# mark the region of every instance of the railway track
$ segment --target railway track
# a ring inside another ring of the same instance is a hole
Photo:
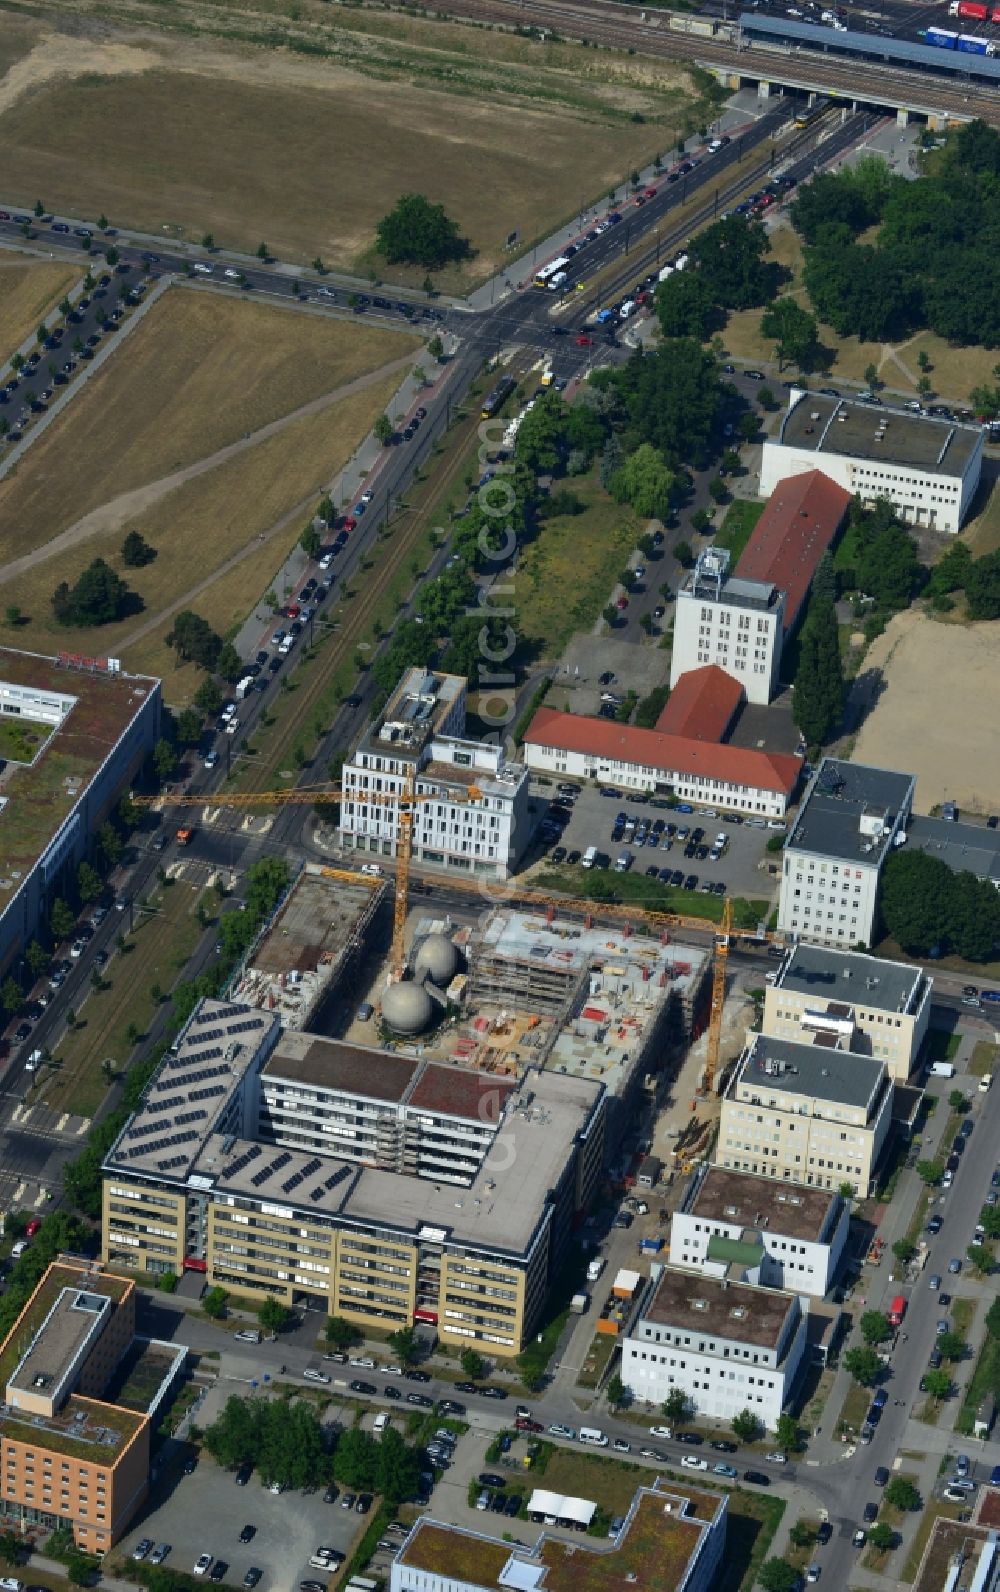
[[[481,22],[508,29],[531,26],[613,47],[664,58],[710,65],[775,83],[799,82],[842,98],[944,113],[964,120],[976,116],[1000,126],[1000,99],[987,88],[969,84],[967,88],[917,72],[909,72],[862,61],[843,62],[816,51],[772,49],[755,42],[752,46],[667,31],[668,13],[655,12],[644,22],[635,7],[623,5],[616,0],[490,0],[448,0],[437,9],[438,16]]]

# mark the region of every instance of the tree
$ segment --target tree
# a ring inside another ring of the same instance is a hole
[[[311,519],[303,529],[299,539],[299,545],[309,558],[315,558],[319,552],[322,545],[322,536]]]
[[[53,939],[57,943],[67,938],[74,931],[76,920],[75,915],[69,905],[64,899],[57,897],[52,904],[49,921]]]
[[[422,1461],[420,1452],[415,1446],[407,1444],[396,1428],[390,1426],[382,1435],[377,1447],[375,1487],[387,1507],[394,1509],[402,1500],[413,1497],[417,1491]]]
[[[476,1351],[470,1348],[466,1348],[461,1353],[460,1362],[464,1375],[471,1380],[481,1380],[486,1374],[486,1365],[481,1355]]]
[[[950,1396],[953,1386],[952,1379],[948,1372],[941,1370],[931,1370],[925,1373],[922,1383],[925,1391],[938,1401],[944,1400]]]
[[[694,556],[690,545],[685,541],[681,540],[676,543],[674,549],[674,558],[685,568],[690,567],[694,562]]]
[[[893,1547],[896,1539],[896,1534],[889,1522],[881,1521],[876,1521],[868,1528],[868,1540],[870,1545],[881,1551],[886,1551]]]
[[[674,475],[656,449],[648,443],[644,443],[627,457],[611,478],[610,491],[617,501],[630,503],[639,515],[645,518],[666,518],[670,510],[670,497],[674,484]]]
[[[977,1273],[982,1276],[990,1275],[994,1269],[995,1259],[994,1253],[990,1247],[981,1243],[973,1243],[967,1247],[967,1256]]]
[[[210,232],[206,232],[202,237],[201,242],[203,248],[209,252],[214,251],[215,247],[214,235]]]
[[[964,1112],[968,1109],[966,1099],[961,1090],[954,1089],[949,1092],[948,1099],[948,1103],[952,1112]]]
[[[708,283],[698,271],[675,272],[658,287],[655,294],[655,304],[662,334],[666,337],[692,337],[704,343],[722,320],[721,311]]]
[[[0,1558],[8,1565],[16,1565],[20,1560],[23,1550],[21,1541],[13,1530],[8,1527],[0,1533]]]
[[[40,347],[45,343],[49,335],[48,328],[43,321],[36,329],[36,340]]]
[[[109,267],[114,267],[118,264],[120,256],[118,250],[113,246],[109,246],[105,251],[105,260]]]
[[[18,628],[22,622],[22,609],[17,605],[11,604],[6,607],[5,612],[5,621],[8,627],[12,629]]]
[[[225,1289],[219,1286],[213,1286],[207,1290],[201,1302],[204,1313],[212,1319],[221,1319],[225,1314],[229,1295]]]
[[[874,1348],[858,1346],[849,1350],[844,1354],[843,1361],[845,1368],[855,1381],[866,1387],[874,1385],[882,1373],[882,1363]]]
[[[802,1436],[799,1424],[795,1417],[791,1414],[786,1412],[781,1414],[778,1418],[775,1429],[777,1447],[785,1453],[797,1451],[802,1445]]]
[[[942,1161],[935,1159],[922,1159],[917,1162],[916,1169],[918,1175],[924,1184],[932,1187],[940,1185],[944,1175],[944,1165]]]
[[[715,356],[693,338],[667,339],[651,353],[636,352],[625,365],[600,372],[599,390],[605,390],[624,407],[626,422],[622,440],[627,453],[647,441],[658,451],[670,469],[677,470],[683,462],[702,469],[712,455],[721,423],[723,396]]]
[[[881,1312],[874,1310],[868,1310],[863,1313],[860,1319],[860,1329],[866,1344],[872,1346],[887,1340],[893,1336],[894,1329],[887,1316]]]
[[[764,1588],[764,1592],[796,1592],[799,1582],[798,1572],[782,1558],[773,1557],[763,1562],[758,1572],[757,1583]]]
[[[770,244],[763,226],[758,222],[733,214],[709,227],[692,239],[689,250],[692,262],[716,302],[727,309],[748,309],[765,303],[775,295],[775,270],[764,263]]]
[[[372,427],[375,438],[380,444],[384,445],[388,443],[393,435],[395,429],[391,420],[387,414],[383,413],[377,417]]]
[[[606,1390],[607,1401],[612,1410],[617,1410],[625,1401],[628,1395],[628,1390],[619,1374],[615,1374],[609,1379]]]
[[[422,194],[403,194],[397,202],[393,210],[378,223],[376,230],[377,249],[388,262],[418,265],[428,270],[439,269],[450,263],[468,259],[472,253],[468,240],[460,236],[457,224],[446,215],[443,206],[433,204]]]
[[[60,624],[87,627],[99,626],[119,619],[135,605],[135,599],[127,585],[102,558],[96,558],[82,573],[71,589],[65,581],[59,584],[53,594],[51,600],[56,620]]]
[[[122,562],[128,567],[142,567],[154,561],[157,555],[157,550],[145,540],[141,533],[136,530],[132,530],[126,535],[121,548],[121,554]]]
[[[812,1545],[816,1537],[816,1530],[808,1520],[800,1519],[793,1524],[789,1531],[789,1538],[793,1546],[804,1549]]]
[[[692,1408],[692,1402],[684,1389],[678,1386],[673,1386],[669,1391],[662,1405],[663,1414],[668,1419],[675,1422],[683,1422],[688,1418]]]
[[[9,1016],[17,1012],[23,1000],[23,993],[21,987],[13,977],[8,975],[0,986],[0,1003]]]
[[[441,337],[436,334],[427,342],[427,353],[436,362],[440,362],[443,356],[444,350],[444,346]]]
[[[737,433],[743,442],[748,443],[755,440],[760,429],[758,419],[752,411],[742,413],[737,423]]]
[[[401,1365],[405,1367],[414,1364],[419,1357],[419,1343],[413,1327],[405,1327],[398,1330],[389,1335],[387,1342],[389,1347]]]
[[[995,1339],[1000,1339],[1000,1299],[996,1299],[990,1306],[984,1319],[986,1329],[988,1334]]]
[[[887,1483],[884,1494],[886,1502],[892,1507],[904,1512],[914,1512],[922,1509],[922,1498],[916,1486],[904,1476],[895,1476]]]
[[[231,641],[224,641],[221,646],[216,664],[217,671],[223,678],[231,682],[236,680],[244,674],[244,662]]]
[[[793,363],[804,369],[811,368],[816,356],[818,331],[816,319],[793,298],[785,297],[768,306],[761,317],[760,327],[761,335],[774,342],[780,372],[786,363]]]
[[[270,252],[266,241],[261,241],[257,247],[256,254],[259,259],[264,262],[268,261],[270,257]]]
[[[602,617],[609,628],[613,628],[619,620],[619,613],[615,604],[608,604],[602,611]]]
[[[167,644],[175,649],[179,661],[193,662],[208,670],[215,669],[222,647],[221,639],[201,616],[189,610],[183,610],[175,616],[172,628],[166,637]]]
[[[741,1442],[750,1443],[757,1439],[762,1430],[760,1419],[748,1409],[745,1409],[732,1419],[731,1426],[734,1434]]]
[[[324,1329],[326,1341],[334,1348],[340,1350],[345,1350],[360,1340],[361,1336],[360,1330],[355,1325],[344,1318],[337,1316],[331,1316],[327,1321]]]
[[[334,1462],[337,1479],[348,1487],[360,1489],[374,1489],[378,1464],[378,1442],[369,1434],[358,1428],[352,1428],[342,1434],[337,1445]]]
[[[264,1331],[276,1334],[286,1327],[289,1317],[289,1312],[286,1306],[274,1296],[268,1295],[257,1305],[257,1315],[260,1326]]]
[[[845,685],[835,609],[829,601],[810,602],[807,618],[802,630],[793,704],[793,718],[808,745],[819,746],[828,741],[841,725],[845,698]]]
[[[910,1262],[916,1254],[916,1245],[904,1238],[895,1241],[891,1246],[893,1254],[900,1264],[904,1266]]]
[[[715,503],[721,504],[727,501],[730,495],[723,479],[717,476],[712,478],[709,483],[708,488],[709,494]]]
[[[32,939],[27,948],[25,955],[32,975],[37,978],[47,971],[50,965],[50,958],[48,953],[36,939]]]
[[[958,1361],[964,1358],[966,1347],[965,1340],[956,1332],[950,1330],[936,1337],[936,1346],[944,1359],[951,1361]]]
[[[102,880],[96,869],[86,861],[82,861],[79,866],[77,872],[77,888],[81,901],[85,903],[92,901],[100,894],[102,887]]]

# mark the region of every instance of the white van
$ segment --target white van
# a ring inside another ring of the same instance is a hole
[[[597,847],[592,845],[587,848],[581,860],[581,866],[589,870],[595,866],[597,855]]]
[[[376,1437],[381,1437],[390,1424],[391,1420],[391,1415],[387,1412],[379,1412],[375,1417],[373,1425],[373,1432]]]
[[[579,1439],[581,1443],[588,1444],[592,1446],[604,1447],[609,1446],[609,1437],[600,1429],[581,1426],[579,1430]]]
[[[949,1078],[954,1078],[956,1070],[954,1064],[944,1061],[933,1061],[930,1067],[930,1075],[935,1076]]]

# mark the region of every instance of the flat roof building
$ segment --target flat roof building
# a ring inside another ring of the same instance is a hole
[[[884,1060],[894,1081],[905,1082],[913,1069],[929,1026],[932,986],[923,969],[843,949],[834,949],[801,941],[791,947],[765,993],[763,1032],[778,1038],[810,1040],[815,1035],[832,1034],[850,1051]]]
[[[104,1274],[95,1264],[64,1258],[50,1265],[0,1348],[3,1405],[0,1409],[0,1455],[4,1475],[0,1490],[0,1519],[21,1530],[30,1525],[71,1527],[77,1546],[102,1556],[121,1536],[146,1496],[149,1476],[150,1417],[107,1397],[105,1392],[135,1335],[135,1290],[132,1281]]]
[[[165,1057],[104,1162],[104,1252],[110,1264],[151,1272],[192,1270],[257,1298],[273,1293],[290,1304],[321,1300],[331,1312],[365,1324],[394,1328],[420,1321],[435,1324],[444,1341],[488,1344],[495,1353],[516,1354],[533,1328],[575,1219],[591,1198],[602,1164],[605,1092],[600,1082],[532,1069],[515,1082],[462,1067],[280,1029],[277,1019],[238,1004],[203,1000],[171,1053]]]
[[[54,658],[0,647],[0,970],[24,950],[48,916],[54,886],[62,871],[84,860],[93,836],[151,753],[160,729],[160,683],[154,678],[124,674],[117,660],[64,654]]]
[[[869,506],[879,499],[890,500],[901,518],[913,524],[954,534],[960,529],[979,483],[985,434],[983,428],[871,403],[831,397],[793,387],[777,437],[765,439],[761,471],[761,493],[768,496],[783,478],[819,467],[834,482]]]
[[[467,683],[464,678],[412,667],[405,672],[377,721],[365,730],[342,772],[343,797],[339,832],[343,846],[378,856],[395,856],[399,833],[399,799],[412,787],[418,799],[413,812],[412,856],[424,865],[506,879],[529,836],[527,768],[507,759],[502,745],[465,737]]]
[[[834,946],[852,947],[871,944],[881,869],[887,855],[905,833],[914,800],[915,776],[824,756],[813,776],[785,842],[777,929],[786,935]]]
[[[808,1045],[761,1034],[752,1036],[733,1072],[724,1094],[716,1159],[719,1165],[784,1181],[837,1190],[848,1185],[858,1197],[866,1197],[873,1185],[875,1170],[887,1139],[892,1115],[893,1084],[884,1062],[841,1049],[830,1035],[816,1035]]]
[[[698,1168],[671,1222],[669,1258],[672,1266],[697,1269],[715,1277],[724,1278],[735,1261],[744,1268],[748,1282],[822,1299],[832,1286],[848,1234],[849,1207],[839,1193],[798,1183],[776,1181],[712,1164]]]
[[[796,1294],[717,1278],[668,1266],[653,1275],[631,1334],[622,1340],[621,1378],[633,1397],[660,1406],[674,1388],[682,1389],[698,1417],[728,1421],[747,1408],[772,1431],[791,1394],[806,1346],[805,1314]]]
[[[748,814],[783,817],[801,776],[802,760],[795,756],[702,741],[693,737],[616,723],[607,719],[566,713],[544,706],[537,711],[525,736],[525,757],[529,770],[611,782],[626,789],[675,794],[682,799]]]
[[[725,1549],[728,1501],[727,1493],[706,1491],[657,1478],[651,1486],[638,1488],[620,1529],[610,1542],[587,1537],[564,1537],[547,1528],[534,1543],[524,1546],[420,1516],[389,1570],[391,1592],[495,1592],[610,1592],[627,1586],[637,1592],[659,1592],[666,1587],[682,1592],[712,1592]],[[553,1507],[558,1507],[557,1495],[550,1495]]]

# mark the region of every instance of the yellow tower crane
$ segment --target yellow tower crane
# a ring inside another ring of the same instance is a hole
[[[396,839],[396,868],[391,970],[392,979],[398,981],[402,976],[405,966],[404,936],[407,913],[410,866],[412,855],[414,809],[419,804],[446,799],[450,802],[474,802],[482,799],[482,791],[475,784],[457,792],[451,787],[445,799],[439,791],[416,792],[416,769],[408,774],[403,791],[378,792],[346,790],[339,786],[298,787],[287,791],[267,791],[218,795],[173,794],[152,796],[129,796],[133,805],[150,807],[157,810],[167,807],[195,806],[243,809],[265,806],[335,804],[347,799],[373,805],[396,806],[398,810],[398,831]],[[187,844],[195,832],[189,826],[177,831],[181,844]]]
[[[715,938],[712,995],[703,1088],[703,1092],[710,1096],[712,1092],[718,1065],[726,984],[726,975],[733,916],[731,899],[726,897],[719,931]]]

